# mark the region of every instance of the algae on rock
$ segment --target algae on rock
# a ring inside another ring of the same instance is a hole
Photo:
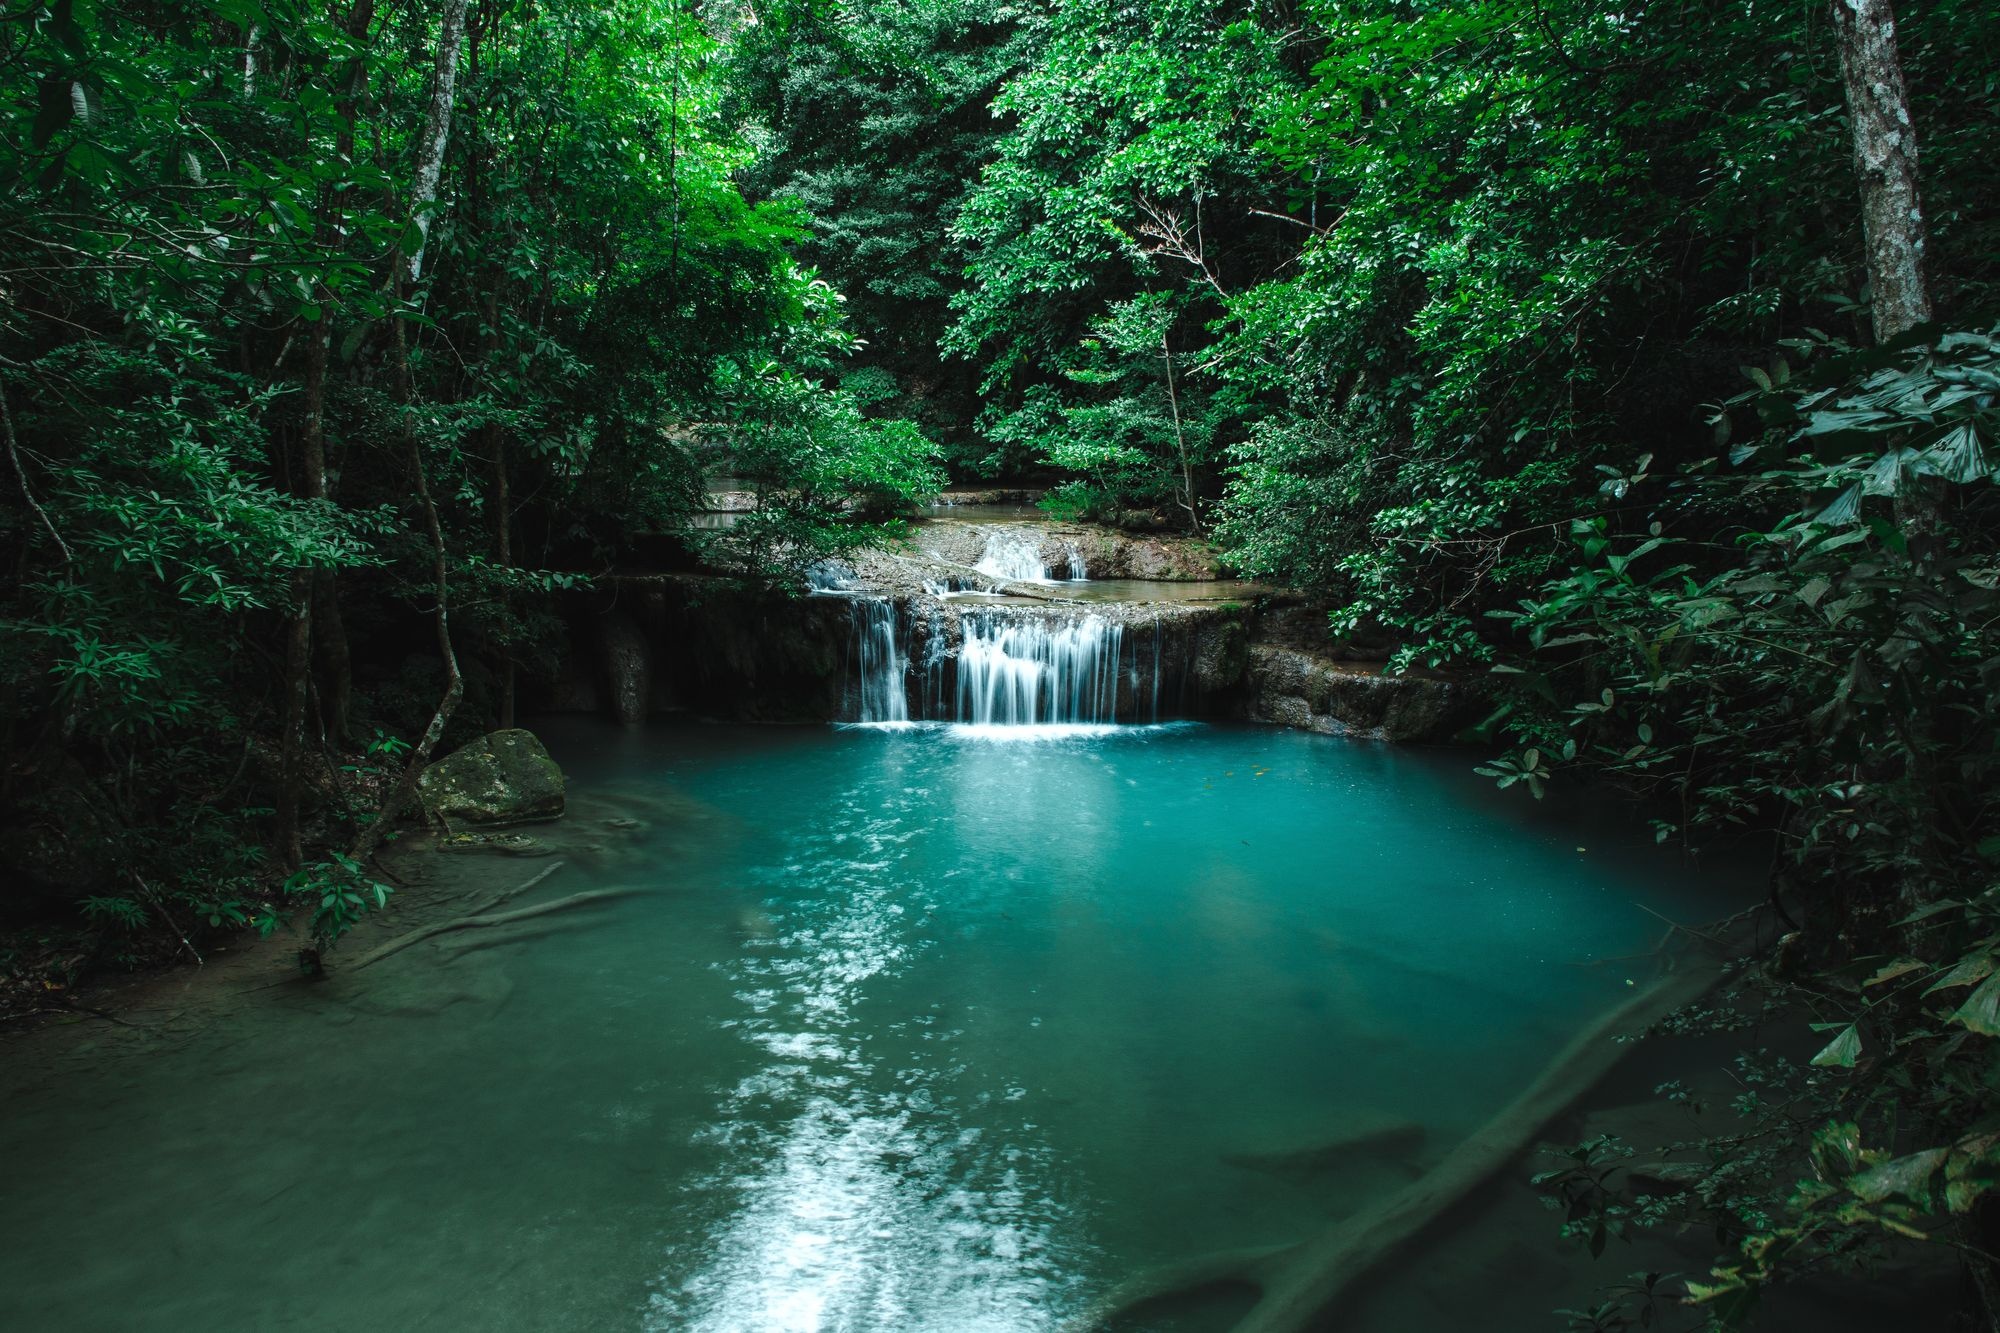
[[[419,778],[419,792],[427,812],[447,825],[506,825],[560,819],[565,808],[565,780],[562,772],[535,734],[521,728],[492,732],[426,767]]]

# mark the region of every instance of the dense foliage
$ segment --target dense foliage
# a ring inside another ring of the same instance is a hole
[[[1586,1328],[1645,1318],[1664,1291],[1736,1320],[1767,1284],[1901,1237],[1958,1244],[1991,1293],[2000,987],[1995,687],[2000,687],[2000,180],[1987,165],[2000,71],[1987,5],[1945,0],[1902,15],[1901,67],[1921,155],[1927,318],[1884,326],[1843,77],[1848,8],[1702,1],[1611,9],[1572,1],[865,0],[689,5],[682,0],[18,3],[5,10],[0,282],[0,527],[15,573],[0,603],[0,854],[22,871],[11,908],[80,910],[90,921],[68,971],[162,923],[171,947],[298,903],[325,940],[383,897],[368,860],[410,774],[446,731],[510,719],[518,679],[548,676],[564,647],[555,596],[622,562],[666,557],[795,584],[812,563],[871,538],[942,477],[1042,477],[1057,511],[1211,536],[1235,565],[1319,597],[1331,637],[1384,646],[1392,668],[1473,671],[1494,682],[1491,776],[1537,796],[1583,776],[1647,799],[1663,839],[1769,839],[1772,905],[1792,929],[1778,963],[1708,1018],[1758,1008],[1828,1033],[1818,1058],[1757,1057],[1741,1107],[1750,1129],[1709,1139],[1685,1188],[1634,1202],[1602,1188],[1599,1144],[1558,1180],[1580,1234],[1695,1221],[1721,1238],[1718,1271],[1577,1315]],[[743,477],[763,507],[719,534],[692,529],[706,476]]]
[[[16,572],[4,608],[5,829],[24,892],[90,889],[103,920],[241,921],[253,908],[256,857],[241,851],[245,819],[274,814],[278,861],[297,865],[313,802],[349,827],[318,829],[318,842],[345,843],[371,804],[355,783],[406,749],[427,716],[449,722],[463,677],[473,727],[510,713],[516,669],[545,670],[561,645],[546,595],[621,557],[634,534],[685,535],[707,470],[732,470],[767,492],[766,534],[710,554],[778,574],[868,534],[846,516],[854,498],[899,503],[934,486],[929,445],[908,425],[867,420],[837,381],[852,344],[836,295],[794,254],[807,222],[795,206],[748,201],[737,183],[754,150],[721,114],[723,53],[707,28],[678,4],[207,4],[65,3],[8,9],[0,373],[9,482],[3,521]],[[337,907],[368,891],[326,859],[298,888]]]

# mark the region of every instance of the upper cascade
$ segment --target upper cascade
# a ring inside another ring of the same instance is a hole
[[[1059,575],[1056,565],[1044,559],[1042,545],[1030,535],[1000,530],[989,533],[982,555],[974,567],[976,571],[998,581],[1013,582],[1051,583],[1060,578],[1080,581],[1088,576],[1083,553],[1074,542],[1066,543],[1061,557]]]

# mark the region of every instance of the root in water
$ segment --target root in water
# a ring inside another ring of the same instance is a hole
[[[1345,1290],[1405,1247],[1464,1198],[1528,1151],[1538,1133],[1605,1077],[1631,1050],[1617,1038],[1649,1028],[1702,996],[1724,977],[1728,961],[1750,945],[1754,931],[1738,918],[1708,931],[1686,933],[1700,942],[1677,960],[1680,965],[1576,1035],[1524,1092],[1409,1186],[1297,1245],[1273,1250],[1219,1252],[1187,1261],[1120,1285],[1067,1326],[1069,1333],[1091,1333],[1148,1304],[1229,1283],[1256,1287],[1257,1300],[1232,1333],[1300,1333],[1323,1324],[1321,1316]]]

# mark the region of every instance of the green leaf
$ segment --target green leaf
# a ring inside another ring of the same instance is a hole
[[[1938,991],[1975,983],[1994,973],[1997,959],[1991,952],[1979,952],[1963,958],[1950,972],[1926,989],[1924,993],[1928,995]]]
[[[1864,982],[1864,986],[1874,986],[1918,970],[1926,968],[1930,965],[1918,959],[1902,958],[1886,964]]]
[[[1990,976],[1950,1017],[1950,1021],[1957,1022],[1971,1031],[1986,1036],[2000,1036],[2000,976]]]
[[[1871,1167],[1853,1178],[1849,1185],[1855,1195],[1868,1202],[1880,1202],[1892,1196],[1919,1198],[1923,1195],[1930,1178],[1946,1160],[1950,1149],[1936,1148],[1916,1153]]]
[[[1857,1026],[1849,1024],[1839,1035],[1810,1060],[1813,1066],[1850,1068],[1854,1066],[1861,1051],[1861,1043]]]

